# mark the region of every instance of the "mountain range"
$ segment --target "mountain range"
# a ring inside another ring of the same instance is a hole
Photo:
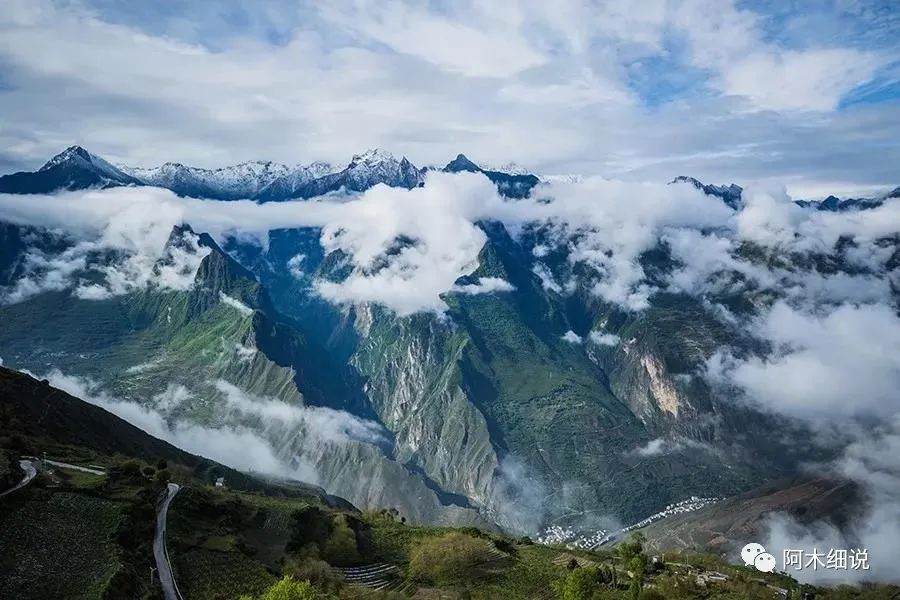
[[[726,265],[714,271],[717,287],[700,295],[669,285],[683,264],[667,241],[639,254],[637,264],[653,291],[644,308],[634,311],[598,295],[577,259],[577,242],[557,243],[557,228],[532,224],[516,231],[488,218],[476,224],[484,240],[472,269],[441,296],[446,312],[399,314],[376,302],[333,303],[316,291],[320,282],[344,282],[357,271],[343,250],[324,247],[319,226],[271,229],[262,243],[236,235],[217,239],[184,223],[175,225],[147,268],[155,284],[127,286],[112,293],[100,284],[143,260],[140,249],[89,248],[63,231],[10,221],[0,223],[0,288],[8,292],[0,308],[0,355],[8,366],[75,379],[95,397],[156,413],[175,440],[183,427],[249,432],[266,443],[293,477],[309,479],[360,507],[394,507],[413,522],[483,526],[532,533],[549,524],[585,523],[597,515],[630,523],[686,496],[725,497],[797,472],[806,461],[834,456],[838,448],[815,437],[807,425],[728,398],[698,374],[724,348],[740,356],[768,353],[768,344],[739,323],[789,297],[790,288],[763,288],[749,281],[746,272]],[[339,171],[321,163],[291,168],[270,163],[250,163],[212,171],[170,163],[155,169],[118,168],[79,147],[71,147],[34,172],[0,176],[0,191],[25,195],[99,188],[157,186],[185,196],[225,200],[248,198],[260,203],[362,192],[380,184],[410,190],[425,185],[427,171],[382,151],[364,152]],[[855,273],[843,246],[804,254],[779,253],[745,242],[735,252],[749,266],[815,274]],[[461,154],[440,170],[482,174],[508,199],[526,198],[543,183],[536,175],[485,170]],[[712,186],[680,176],[672,184],[689,184],[736,212],[743,208],[740,186]],[[851,203],[825,201],[814,208],[829,212],[878,208],[885,199]],[[32,285],[51,266],[66,261],[69,283]],[[384,263],[420,243],[400,236],[384,253]],[[467,293],[484,281],[504,281],[504,293]],[[885,235],[884,248],[896,248],[896,240]]]
[[[360,192],[380,183],[393,187],[413,188],[422,184],[425,174],[434,167],[417,168],[405,156],[398,160],[385,150],[375,149],[354,156],[343,170],[321,161],[291,166],[265,161],[247,162],[215,169],[206,169],[170,162],[152,168],[116,166],[79,146],[71,146],[51,159],[37,171],[16,173],[0,176],[0,193],[51,193],[55,191],[124,186],[153,186],[168,189],[181,196],[223,200],[250,199],[260,202],[280,201],[309,198],[339,191]],[[497,185],[499,191],[508,198],[523,198],[543,179],[511,164],[509,172],[482,168],[460,153],[441,170],[447,172],[469,172],[482,173]],[[886,198],[900,197],[900,186],[882,197],[840,199],[832,195],[821,201],[799,200],[798,204],[828,211],[843,211],[876,207]],[[705,184],[690,176],[677,176],[672,183],[688,183],[710,195],[719,197],[733,209],[740,204],[742,188],[736,184],[720,185]],[[559,179],[551,175],[546,181]]]

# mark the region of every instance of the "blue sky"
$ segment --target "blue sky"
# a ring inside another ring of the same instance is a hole
[[[9,0],[0,20],[0,155],[1,170],[33,168],[64,147],[76,142],[114,161],[149,166],[169,160],[209,167],[262,158],[292,163],[323,159],[340,163],[367,147],[383,147],[418,164],[444,163],[460,151],[485,164],[517,163],[543,173],[589,173],[624,179],[664,181],[684,172],[712,182],[770,182],[800,196],[873,193],[900,183],[900,7],[896,2],[852,0],[795,1],[663,0],[457,2],[334,0],[327,2],[246,1],[168,2]]]

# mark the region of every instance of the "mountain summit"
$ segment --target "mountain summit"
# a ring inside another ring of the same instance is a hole
[[[442,170],[446,172],[459,172],[463,171],[472,172],[481,172],[481,168],[476,164],[470,160],[463,154],[459,153],[455,159],[447,164]]]
[[[62,190],[71,190],[129,185],[141,185],[140,181],[96,155],[92,154],[82,147],[75,145],[54,156],[36,172],[21,172],[0,177],[0,192],[13,193],[49,193]]]
[[[737,210],[742,204],[742,198],[743,188],[733,183],[728,186],[705,184],[693,177],[681,175],[674,178],[669,184],[682,183],[687,183],[702,191],[707,195],[719,197],[730,207]]]

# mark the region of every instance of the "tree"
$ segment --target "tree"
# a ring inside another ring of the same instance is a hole
[[[332,531],[322,545],[321,550],[322,557],[330,563],[337,565],[348,565],[360,560],[355,531],[349,525],[345,515],[341,514],[334,517],[332,524]]]
[[[308,581],[317,588],[321,590],[336,593],[342,588],[342,579],[331,567],[327,562],[313,558],[300,559],[288,558],[285,562],[283,573],[291,576],[300,581]]]
[[[163,470],[168,468],[168,467],[166,459],[162,458],[160,459],[159,459],[156,465],[157,470]]]
[[[171,474],[168,469],[164,469],[156,472],[156,480],[159,482],[168,482],[171,478]]]
[[[120,466],[120,470],[123,475],[130,477],[140,475],[141,471],[141,466],[139,462],[133,459],[124,461]]]
[[[631,574],[630,593],[632,600],[639,600],[642,591],[644,574],[646,566],[646,558],[642,555],[638,554],[631,559],[629,563],[629,570]]]
[[[576,568],[569,571],[558,587],[559,592],[562,600],[591,600],[599,589],[599,581],[598,570],[595,568]]]
[[[330,600],[335,596],[320,593],[307,581],[299,581],[288,575],[271,586],[257,600]],[[255,600],[250,596],[241,596],[240,600]]]
[[[145,477],[150,478],[151,478],[156,474],[156,470],[154,467],[150,466],[146,466],[142,469],[142,473]]]
[[[634,532],[628,539],[621,542],[617,548],[619,555],[624,559],[626,563],[629,561],[635,556],[642,554],[643,550],[643,544],[647,539],[639,532]]]

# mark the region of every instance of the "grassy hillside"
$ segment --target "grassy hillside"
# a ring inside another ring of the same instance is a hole
[[[42,471],[32,483],[0,500],[0,597],[23,599],[72,598],[125,599],[162,597],[158,585],[149,583],[156,505],[169,478],[184,486],[170,507],[167,543],[179,588],[191,600],[277,597],[269,588],[307,590],[287,598],[352,599],[587,600],[624,598],[661,599],[734,599],[817,598],[889,598],[899,587],[827,590],[798,585],[790,578],[723,564],[715,555],[654,554],[633,539],[614,550],[592,552],[532,544],[530,540],[470,528],[456,529],[413,526],[392,509],[360,512],[309,487],[271,485],[181,451],[134,428],[113,415],[22,374],[0,368],[0,459],[12,481],[22,476],[15,464],[20,456],[47,453],[53,459],[100,469],[100,475],[59,467]],[[225,475],[229,488],[214,487],[212,477]]]

